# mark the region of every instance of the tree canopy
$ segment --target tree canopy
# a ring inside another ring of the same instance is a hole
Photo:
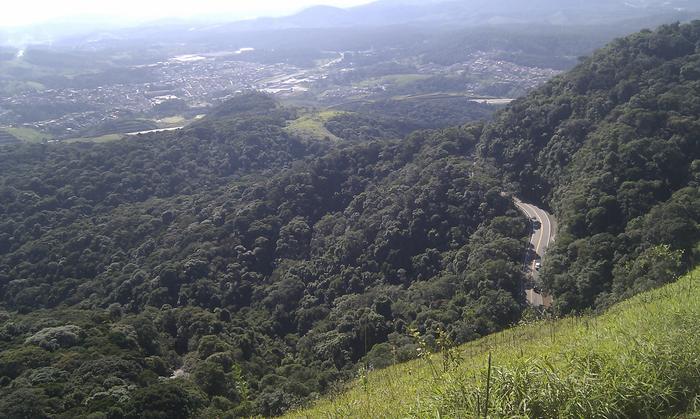
[[[480,155],[502,168],[504,175],[518,183],[522,194],[549,204],[555,211],[560,223],[560,233],[542,274],[546,286],[554,295],[560,310],[567,312],[594,306],[601,307],[654,285],[672,279],[697,257],[695,245],[700,238],[700,199],[698,171],[700,155],[700,79],[700,21],[688,24],[664,26],[655,31],[645,31],[615,41],[569,72],[514,103],[487,127],[479,146]],[[655,270],[641,267],[666,266],[674,273],[658,275]]]
[[[143,135],[107,144],[10,144],[0,148],[0,411],[16,417],[224,417],[279,414],[327,392],[354,375],[358,365],[379,368],[414,357],[417,347],[408,331],[416,330],[431,344],[443,333],[458,344],[517,323],[525,307],[523,257],[527,250],[530,225],[504,192],[513,191],[553,208],[561,225],[554,246],[545,261],[541,277],[562,313],[603,306],[673,279],[696,258],[700,236],[700,22],[662,27],[616,41],[572,70],[498,113],[494,121],[406,134],[395,122],[407,104],[375,104],[376,118],[346,113],[326,123],[342,141],[297,138],[284,129],[297,114],[261,94],[245,94],[230,100],[205,119],[179,131]]]

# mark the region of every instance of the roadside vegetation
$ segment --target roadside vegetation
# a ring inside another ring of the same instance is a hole
[[[665,25],[654,31],[647,30],[616,40],[564,75],[553,80],[500,112],[486,128],[479,144],[479,155],[502,169],[505,176],[518,184],[519,194],[533,202],[541,201],[552,209],[559,223],[557,240],[544,263],[541,278],[545,287],[555,298],[556,309],[561,313],[571,313],[591,308],[604,308],[634,294],[667,282],[669,277],[665,272],[678,273],[698,260],[700,255],[694,247],[700,237],[700,89],[700,20],[684,25]]]
[[[320,402],[310,409],[293,412],[287,417],[302,418],[356,417],[361,418],[449,417],[583,417],[590,418],[633,417],[659,417],[699,411],[700,407],[700,269],[696,269],[675,283],[636,296],[611,308],[600,316],[586,315],[561,319],[523,320],[519,326],[458,347],[451,347],[449,341],[443,340],[429,344],[416,333],[420,359],[374,372],[368,363],[347,391]]]

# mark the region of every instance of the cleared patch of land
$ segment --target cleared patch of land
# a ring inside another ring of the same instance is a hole
[[[154,121],[161,127],[180,126],[188,122],[185,117],[181,115],[176,115],[178,116],[173,116]]]
[[[514,99],[506,98],[486,98],[482,99],[472,99],[473,102],[492,105],[506,105],[514,101]]]
[[[60,141],[63,142],[69,143],[82,142],[89,142],[102,143],[114,141],[124,138],[124,135],[120,134],[109,134],[95,137],[88,137],[74,138]]]
[[[300,116],[298,119],[291,121],[285,129],[288,133],[305,139],[322,140],[341,141],[343,140],[326,129],[325,124],[331,119],[347,112],[339,111],[328,111],[313,112]]]
[[[3,131],[18,139],[19,140],[32,143],[40,143],[51,139],[50,135],[37,130],[32,128],[23,128],[25,127],[17,128],[9,127],[0,129],[0,131]]]
[[[405,86],[418,81],[429,79],[432,76],[424,74],[398,74],[394,75],[389,75],[376,78],[371,78],[355,84],[359,87],[369,87],[385,85]]]

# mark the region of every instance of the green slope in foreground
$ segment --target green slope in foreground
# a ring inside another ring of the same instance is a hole
[[[290,413],[290,417],[316,418],[327,417],[389,418],[408,417],[483,417],[485,413],[489,351],[493,357],[488,402],[488,417],[568,417],[591,418],[674,416],[700,410],[700,268],[675,283],[637,296],[612,308],[601,316],[588,316],[525,324],[465,345],[382,370],[362,373],[347,391],[330,399],[319,401],[313,408]]]

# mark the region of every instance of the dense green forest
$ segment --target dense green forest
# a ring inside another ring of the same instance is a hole
[[[360,101],[342,105],[338,107],[354,114],[345,114],[335,118],[325,125],[330,131],[342,133],[349,130],[352,135],[346,136],[335,134],[343,138],[366,138],[369,130],[378,130],[382,134],[388,132],[402,137],[416,130],[437,129],[446,127],[463,125],[469,122],[490,119],[497,107],[492,105],[477,103],[466,97],[436,94],[402,99],[382,99],[374,101]],[[381,134],[374,136],[381,139]],[[351,122],[347,119],[356,119]]]
[[[480,155],[500,167],[509,178],[517,182],[523,195],[550,204],[561,222],[558,239],[545,264],[542,278],[546,287],[554,294],[558,309],[563,313],[608,305],[613,302],[667,281],[697,259],[698,249],[694,247],[700,238],[700,101],[700,21],[691,24],[663,26],[655,32],[646,31],[615,41],[567,74],[556,79],[524,98],[515,102],[487,128],[479,146]]]
[[[353,377],[355,364],[364,358],[379,366],[414,356],[415,346],[406,331],[413,326],[430,335],[446,329],[462,342],[493,332],[517,320],[523,307],[521,259],[529,226],[501,193],[494,169],[476,166],[471,158],[482,129],[480,125],[414,134],[401,141],[364,141],[360,137],[340,145],[296,140],[282,130],[295,111],[278,107],[270,98],[255,94],[235,98],[205,120],[181,132],[153,134],[109,144],[29,145],[4,148],[0,161],[2,175],[0,241],[0,293],[5,309],[1,344],[0,375],[8,390],[1,399],[0,410],[39,417],[57,414],[72,417],[88,414],[132,417],[146,409],[166,409],[175,398],[178,412],[207,408],[206,418],[221,414],[277,414],[331,388],[336,382]],[[166,379],[182,368],[185,379]],[[176,412],[162,411],[162,417],[177,417]],[[37,402],[17,404],[19,398]]]
[[[180,131],[150,134],[106,144],[19,144],[0,147],[0,387],[0,412],[10,417],[224,417],[279,414],[334,389],[355,374],[358,363],[378,368],[413,358],[420,346],[411,337],[415,330],[431,345],[443,335],[460,344],[515,324],[525,309],[522,261],[531,228],[505,192],[516,192],[554,208],[562,227],[542,275],[560,313],[603,306],[674,278],[694,261],[700,217],[700,104],[700,23],[668,26],[618,40],[577,67],[499,113],[494,121],[404,135],[393,125],[351,114],[329,120],[328,131],[343,134],[341,143],[297,138],[284,129],[298,115],[261,94],[245,94],[224,104],[206,118]]]

